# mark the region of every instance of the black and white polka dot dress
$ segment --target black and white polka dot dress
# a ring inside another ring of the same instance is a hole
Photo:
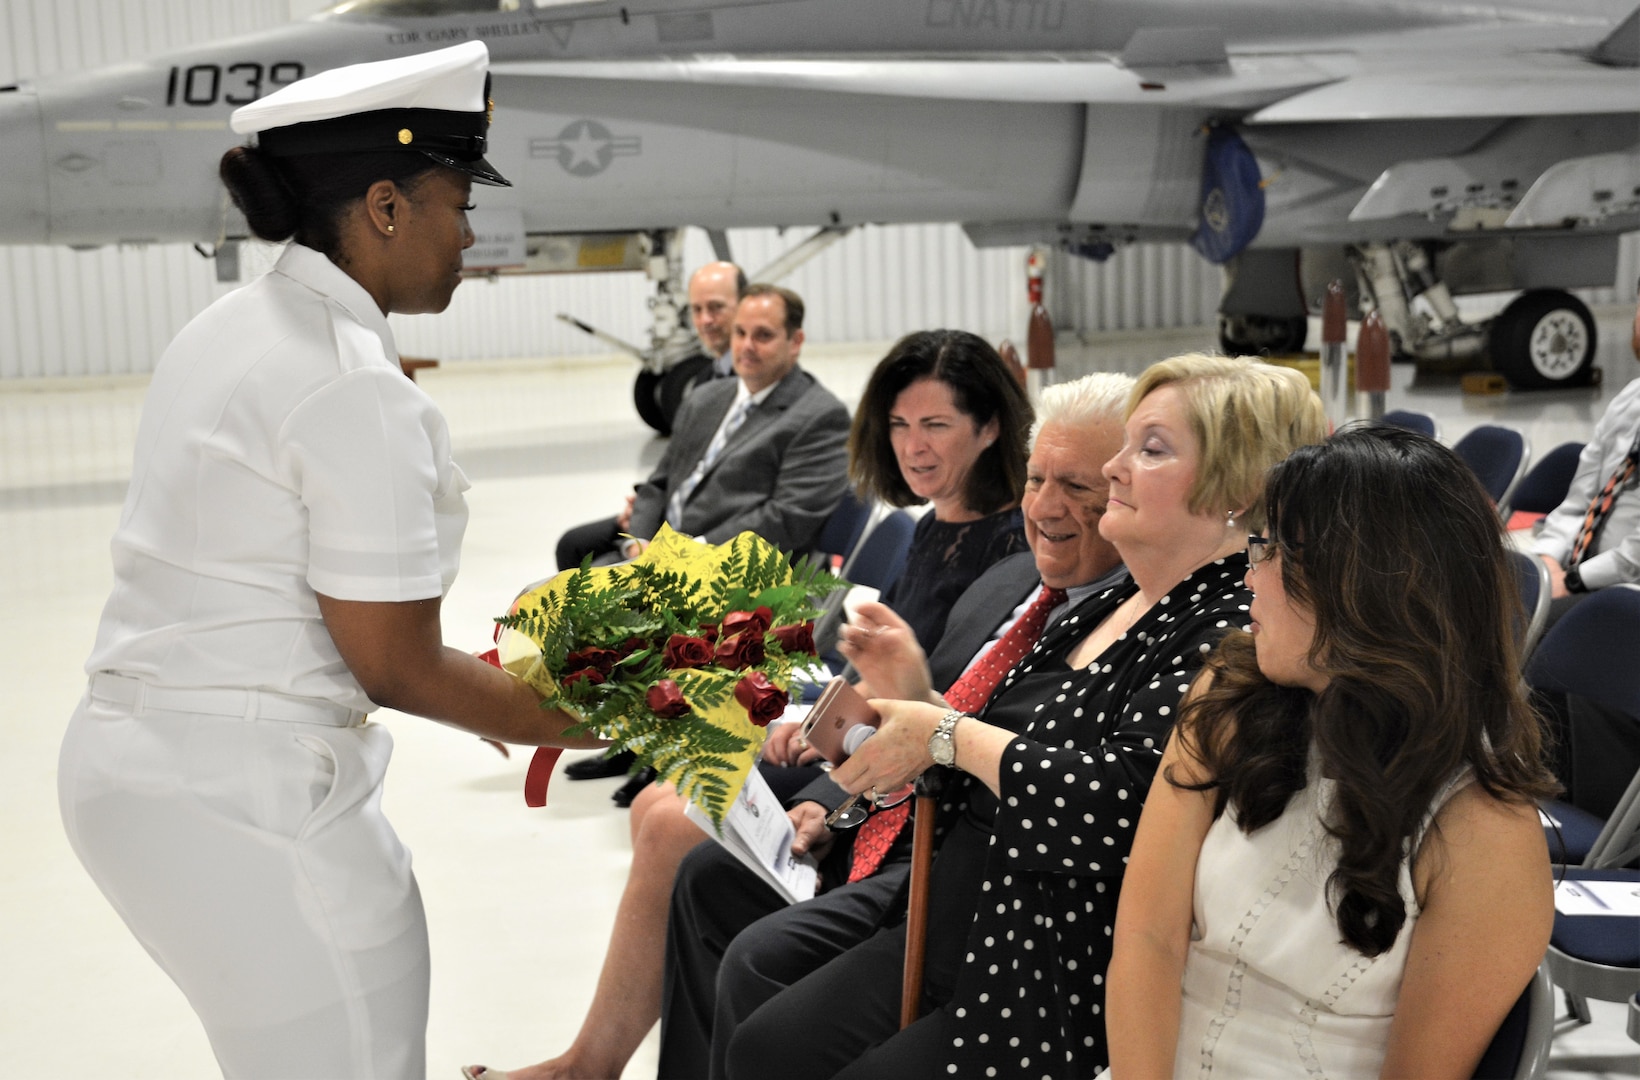
[[[1087,668],[1073,672],[1063,658],[1135,589],[1130,580],[1085,604],[1053,628],[1000,686],[983,718],[1019,733],[1002,756],[1000,799],[971,777],[960,776],[941,805],[942,842],[931,882],[930,942],[967,924],[967,947],[946,1009],[956,1020],[956,1033],[937,1072],[955,1077],[1088,1077],[1108,1062],[1104,1026],[1104,974],[1109,960],[1119,884],[1142,806],[1182,696],[1209,651],[1229,629],[1246,627],[1250,595],[1243,585],[1246,557],[1238,555],[1207,565],[1176,587]]]

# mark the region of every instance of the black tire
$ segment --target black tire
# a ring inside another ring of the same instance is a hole
[[[682,401],[693,387],[712,378],[713,359],[705,355],[697,354],[680,361],[661,376],[657,396],[660,408],[666,423],[666,430],[670,432],[672,422]]]
[[[639,417],[649,426],[663,436],[670,434],[670,418],[662,411],[658,393],[662,377],[646,370],[640,370],[635,380],[633,388],[633,402]]]
[[[1262,316],[1252,315],[1233,317],[1219,315],[1219,345],[1226,355],[1279,356],[1301,352],[1307,339],[1308,319],[1304,316]]]
[[[1523,389],[1553,388],[1586,385],[1589,381],[1598,342],[1594,320],[1585,304],[1573,295],[1558,289],[1529,290],[1514,300],[1492,322],[1488,329],[1487,348],[1493,369],[1504,376],[1512,386]]]

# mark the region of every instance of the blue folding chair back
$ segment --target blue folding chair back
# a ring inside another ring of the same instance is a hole
[[[1439,428],[1436,419],[1430,414],[1416,410],[1399,409],[1386,411],[1380,419],[1383,423],[1413,431],[1433,439],[1439,439]]]
[[[846,561],[863,534],[871,512],[870,506],[862,501],[851,491],[845,491],[842,500],[823,524],[816,542],[816,548],[825,555],[838,557]]]
[[[1546,563],[1535,555],[1511,549],[1507,554],[1515,572],[1523,610],[1517,625],[1517,639],[1522,657],[1529,657],[1535,647],[1547,621],[1551,596],[1550,576]]]
[[[854,585],[864,585],[886,593],[905,569],[916,520],[904,510],[895,510],[881,519],[860,541],[843,569],[843,576]]]
[[[1554,1010],[1552,987],[1544,969],[1540,966],[1501,1024],[1472,1075],[1475,1080],[1540,1080],[1545,1074],[1553,1034]]]
[[[1451,448],[1475,473],[1487,493],[1504,517],[1508,516],[1511,496],[1529,462],[1529,448],[1525,436],[1518,430],[1500,425],[1485,424],[1474,428]]]
[[[1585,443],[1568,442],[1555,447],[1528,470],[1510,497],[1511,510],[1543,514],[1548,514],[1558,507],[1565,498],[1576,473],[1579,459]]]

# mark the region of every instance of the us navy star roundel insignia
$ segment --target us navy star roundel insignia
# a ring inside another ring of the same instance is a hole
[[[539,159],[555,158],[565,171],[576,177],[591,177],[603,172],[617,156],[637,156],[641,151],[641,138],[634,136],[615,136],[603,125],[591,119],[578,119],[566,126],[556,138],[532,139],[529,145],[530,157]]]

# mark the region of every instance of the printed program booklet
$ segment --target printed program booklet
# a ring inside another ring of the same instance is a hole
[[[724,820],[722,836],[718,835],[709,818],[691,802],[684,807],[687,816],[756,873],[790,904],[809,899],[816,895],[817,865],[811,856],[794,857],[790,850],[795,831],[783,807],[754,764]]]

